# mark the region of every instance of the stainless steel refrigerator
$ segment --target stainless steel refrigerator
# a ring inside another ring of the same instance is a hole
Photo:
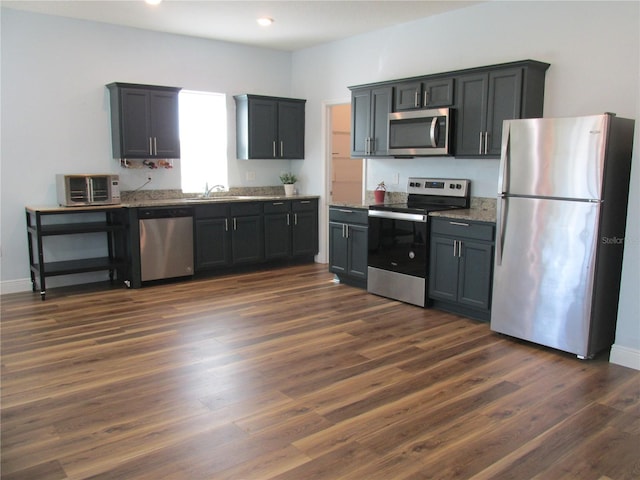
[[[633,139],[634,121],[605,114],[583,117],[512,120],[504,122],[498,189],[495,262],[491,312],[491,330],[575,354],[580,358],[588,358],[612,345],[614,341],[623,253]]]

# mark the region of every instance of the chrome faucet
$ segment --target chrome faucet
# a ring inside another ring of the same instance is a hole
[[[209,197],[210,195],[213,191],[218,192],[223,191],[225,187],[224,185],[215,185],[210,188],[209,189],[208,182],[205,185],[205,189],[203,195],[205,197]]]

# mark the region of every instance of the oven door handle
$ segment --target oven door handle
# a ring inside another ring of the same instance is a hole
[[[379,210],[369,210],[368,215],[370,217],[384,218],[391,219],[404,220],[422,223],[427,223],[427,215],[419,214],[415,214],[402,212],[398,212]]]

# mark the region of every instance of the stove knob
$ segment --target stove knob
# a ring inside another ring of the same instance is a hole
[[[456,189],[461,189],[462,187],[462,185],[460,184],[456,184]]]
[[[451,183],[450,185],[449,183],[449,188],[452,189],[454,189],[455,188],[455,184]]]

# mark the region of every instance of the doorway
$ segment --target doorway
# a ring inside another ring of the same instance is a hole
[[[334,105],[330,107],[330,119],[331,123],[330,134],[330,148],[331,156],[329,177],[331,183],[329,191],[330,196],[329,203],[361,204],[364,198],[363,181],[363,159],[350,158],[351,103]]]

